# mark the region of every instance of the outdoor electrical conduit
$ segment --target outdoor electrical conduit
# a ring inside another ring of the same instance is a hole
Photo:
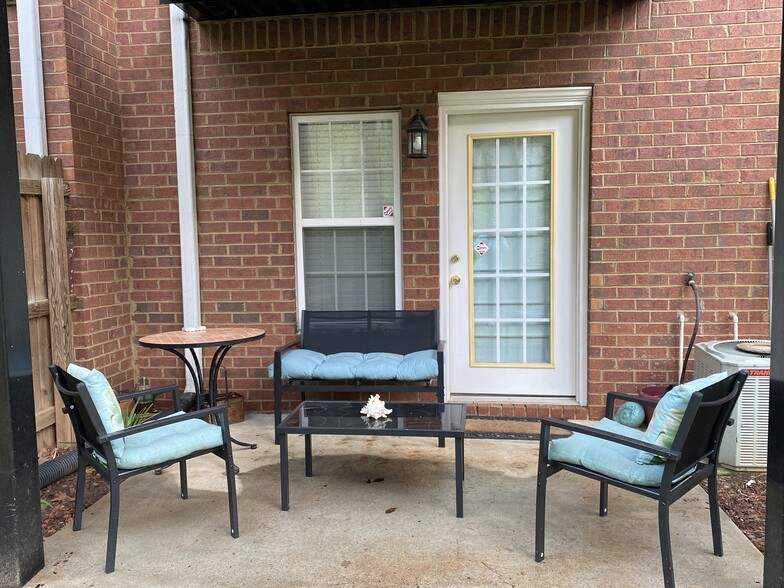
[[[683,364],[685,333],[685,329],[686,317],[684,311],[679,311],[677,315],[679,322],[679,341],[678,364],[678,373],[680,374],[683,369]]]

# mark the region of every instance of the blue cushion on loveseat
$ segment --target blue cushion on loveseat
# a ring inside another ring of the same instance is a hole
[[[397,375],[398,367],[403,359],[403,355],[383,352],[372,352],[364,355],[362,362],[356,366],[355,373],[355,378],[367,380],[394,380]]]
[[[282,357],[282,379],[312,379],[314,370],[325,360],[326,356],[321,353],[304,349],[295,349],[285,353]],[[270,378],[274,377],[274,363],[268,367],[268,374]]]
[[[341,352],[325,356],[325,360],[313,370],[313,378],[330,380],[351,379],[355,377],[356,368],[361,364],[364,358],[364,354],[355,352]]]
[[[433,349],[427,349],[406,354],[398,367],[396,379],[402,381],[423,381],[438,377],[437,351]]]
[[[356,352],[344,352],[327,355],[308,350],[294,349],[283,354],[281,358],[282,379],[287,380],[303,379],[346,380],[357,379],[372,380],[425,381],[438,377],[437,351],[428,349],[401,355],[392,353],[378,352],[364,354]],[[269,365],[267,374],[274,378],[274,365]]]

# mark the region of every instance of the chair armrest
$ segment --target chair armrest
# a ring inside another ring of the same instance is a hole
[[[284,352],[301,345],[301,340],[299,338],[283,346],[276,348],[274,352],[276,356],[281,354]]]
[[[543,436],[546,423],[548,430],[546,433],[549,438],[549,427],[558,428],[602,439],[651,453],[669,460],[677,460],[681,457],[681,452],[621,435],[616,433],[600,430],[593,427],[583,425],[560,419],[545,417],[540,419],[543,426]]]
[[[228,410],[226,406],[219,406],[194,411],[180,415],[159,419],[149,420],[141,424],[128,427],[120,431],[113,432],[105,435],[98,435],[97,440],[101,443],[121,439],[128,436],[162,427],[171,424],[188,420],[196,419],[200,419],[206,416],[222,414],[224,419],[228,419]]]
[[[612,418],[613,414],[613,410],[616,400],[628,401],[635,402],[643,406],[656,406],[659,401],[629,394],[617,392],[609,392],[606,399],[605,416],[608,418]]]
[[[167,392],[176,392],[180,390],[177,385],[169,385],[141,390],[137,390],[117,395],[118,402],[119,401],[147,396],[153,396]]]

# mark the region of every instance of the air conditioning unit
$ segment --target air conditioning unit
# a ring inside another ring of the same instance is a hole
[[[747,340],[726,340],[700,343],[695,346],[694,373],[695,379],[725,371],[729,374],[742,370],[748,371],[749,375],[731,417],[733,423],[725,433],[717,461],[729,468],[739,470],[764,470],[767,466],[768,420],[770,369],[770,359],[769,355],[746,351],[742,348],[754,348],[756,344],[769,344],[769,341]]]

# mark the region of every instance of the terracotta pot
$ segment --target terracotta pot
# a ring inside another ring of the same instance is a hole
[[[662,386],[648,386],[641,389],[638,393],[639,396],[647,400],[653,400],[658,401],[667,391],[669,386],[660,385]],[[645,413],[645,423],[648,423],[652,417],[655,407],[653,406],[643,405]]]

